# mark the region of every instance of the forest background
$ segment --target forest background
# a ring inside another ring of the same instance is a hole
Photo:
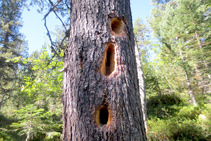
[[[145,21],[139,18],[135,19],[134,26],[135,40],[139,49],[140,58],[143,68],[147,102],[147,114],[148,130],[147,135],[149,140],[211,140],[211,73],[211,13],[211,1],[207,0],[152,0],[153,8],[151,12],[151,16]],[[62,72],[64,51],[68,43],[68,39],[70,6],[68,0],[58,1],[33,0],[29,1],[25,0],[5,0],[0,2],[0,98],[0,140],[61,140],[62,132],[62,88],[63,74]],[[42,42],[42,48],[29,54],[27,42],[24,36],[21,32],[22,22],[22,13],[24,9],[30,9],[32,6],[37,6],[37,11],[44,14],[43,20],[49,41]],[[57,17],[61,24],[55,30],[51,31],[46,23],[51,12]]]

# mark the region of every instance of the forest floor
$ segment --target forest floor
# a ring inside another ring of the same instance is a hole
[[[211,95],[201,95],[196,97],[198,102],[198,106],[193,106],[189,103],[185,102],[188,100],[182,95],[179,96],[175,95],[163,95],[159,96],[151,96],[147,98],[148,125],[148,140],[153,140],[153,141],[157,140],[161,141],[172,140],[194,141],[198,140],[203,141],[211,141],[211,111]]]

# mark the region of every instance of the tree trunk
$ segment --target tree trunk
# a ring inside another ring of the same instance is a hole
[[[65,52],[65,64],[68,64],[67,68],[64,73],[63,100],[63,140],[73,141],[77,140],[82,141],[115,140],[136,141],[146,140],[146,136],[145,131],[141,108],[141,102],[139,92],[138,80],[136,66],[135,53],[134,38],[132,26],[132,21],[130,9],[130,0],[103,0],[88,1],[86,0],[72,0],[71,3],[72,8],[71,13],[71,20],[70,43]]]
[[[141,101],[139,95],[139,91],[136,67],[134,45],[134,39],[130,9],[130,2],[127,0],[120,1],[116,0],[111,1],[109,0],[102,1],[102,0],[89,1],[83,0],[72,0],[71,4],[72,6],[71,20],[70,43],[65,53],[65,64],[69,65],[64,73],[63,120],[63,140],[69,140],[73,141],[78,140],[127,140],[146,140],[144,125],[141,109]]]
[[[189,94],[191,99],[191,103],[195,106],[197,106],[197,105],[193,92],[190,81],[189,77],[185,64],[185,62],[181,49],[179,48],[180,57],[182,61],[183,65],[183,67],[185,74],[186,79],[186,83],[188,87],[188,94]]]
[[[141,63],[140,58],[138,47],[137,45],[135,48],[136,61],[137,67],[138,76],[139,84],[139,88],[141,103],[143,116],[144,124],[146,132],[148,132],[147,123],[147,114],[146,99],[145,87],[144,82],[144,76]]]
[[[198,42],[199,48],[201,55],[202,60],[205,68],[208,69],[209,67],[207,63],[204,58],[205,55],[204,54],[202,50],[203,48],[198,34],[196,30],[195,34]],[[209,80],[211,77],[209,73],[208,76]]]
[[[211,76],[209,72],[208,72],[207,76],[203,76],[201,72],[199,70],[196,64],[195,67],[198,73],[198,77],[199,75],[202,79],[199,81],[199,85],[202,89],[203,87],[203,93],[205,94],[210,92],[211,91],[210,86],[211,86],[210,79],[211,81]],[[195,31],[195,35],[197,39],[198,44],[200,53],[201,53],[201,58],[203,63],[202,63],[204,67],[203,67],[205,71],[209,70],[209,66],[207,62],[206,63],[205,54],[203,52],[203,47],[201,41],[201,40],[197,31]],[[201,65],[200,62],[199,64]]]

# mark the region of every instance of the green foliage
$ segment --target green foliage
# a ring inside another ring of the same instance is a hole
[[[63,61],[59,58],[53,58],[51,59],[46,49],[44,48],[36,59],[31,58],[19,60],[20,61],[26,61],[30,64],[33,75],[29,76],[24,76],[24,82],[20,89],[21,89],[19,96],[17,97],[19,105],[26,105],[26,106],[32,105],[26,111],[22,110],[15,115],[21,115],[28,117],[29,111],[30,113],[30,109],[35,112],[31,116],[33,120],[34,125],[40,125],[38,126],[32,126],[26,130],[23,131],[24,133],[29,135],[30,137],[39,134],[42,138],[42,134],[44,134],[46,138],[51,139],[55,139],[61,136],[62,125],[61,116],[62,111],[61,107],[62,86],[63,74],[58,70],[61,70],[63,66]],[[29,119],[25,119],[20,116],[21,121],[19,122],[25,124],[23,123],[29,122]],[[41,107],[43,108],[36,109],[36,107]],[[61,56],[64,54],[61,52]],[[19,126],[13,126],[17,128]],[[38,116],[36,119],[36,115]],[[17,112],[20,110],[16,111]]]
[[[46,137],[46,139],[60,138],[59,137],[61,136],[61,132],[58,132],[62,126],[62,124],[60,123],[55,122],[51,121],[53,120],[54,113],[50,111],[44,112],[46,111],[42,108],[40,108],[38,109],[36,105],[32,104],[30,104],[26,106],[21,108],[22,109],[16,110],[14,112],[14,116],[20,121],[12,123],[12,125],[10,126],[20,132],[18,133],[20,136],[25,135],[30,139],[36,138],[41,136],[41,138],[43,133]]]
[[[136,43],[136,46],[140,47],[139,48],[139,54],[144,74],[145,78],[144,76],[145,81],[146,93],[147,93],[151,94],[156,93],[160,94],[160,85],[158,81],[158,77],[156,73],[155,72],[156,68],[155,68],[151,59],[154,54],[153,53],[153,49],[157,46],[153,44],[150,39],[151,38],[150,31],[146,24],[140,19],[139,18],[135,21],[134,26],[134,31]]]
[[[48,53],[44,48],[43,51],[39,56],[37,59],[27,58],[29,59],[23,59],[19,61],[27,61],[28,64],[30,64],[31,71],[33,72],[31,75],[27,76],[27,75],[23,77],[24,82],[22,86],[20,87],[21,91],[20,95],[24,96],[24,98],[27,98],[27,102],[19,96],[19,101],[26,103],[24,104],[32,103],[36,101],[36,103],[40,103],[41,105],[45,105],[50,104],[47,102],[55,103],[53,102],[58,102],[57,100],[61,98],[62,90],[62,84],[63,76],[61,72],[58,71],[61,70],[63,66],[63,61],[60,59],[55,58],[51,59],[50,58]],[[61,51],[61,57],[63,53]]]
[[[211,117],[211,111],[210,113],[211,109],[211,104],[206,104],[205,103],[204,108],[201,112],[201,113],[198,117],[198,123],[201,127],[202,128],[204,129],[204,133],[207,138],[210,139],[211,139],[211,127],[210,129],[211,125],[211,119],[210,121]]]
[[[13,62],[22,63],[26,64],[26,69],[22,69],[22,82],[20,86],[21,87],[17,87],[16,92],[18,92],[18,95],[14,95],[14,98],[12,102],[8,101],[7,103],[10,108],[13,104],[13,110],[9,110],[9,108],[3,107],[3,113],[7,115],[13,113],[13,117],[17,120],[14,122],[10,122],[11,126],[7,125],[7,129],[13,128],[7,132],[3,139],[11,138],[11,134],[15,134],[20,136],[20,138],[24,138],[28,140],[60,140],[61,136],[62,128],[62,106],[61,102],[62,92],[62,85],[63,75],[60,71],[63,67],[63,63],[62,59],[57,57],[51,58],[47,50],[44,48],[39,52],[38,52],[29,58],[16,57],[12,59],[8,59],[7,62]],[[61,57],[63,56],[63,51],[60,54]]]
[[[148,136],[149,140],[204,140],[211,140],[210,121],[210,87],[210,64],[211,66],[210,57],[210,44],[209,46],[210,38],[210,27],[210,10],[208,1],[198,0],[193,1],[189,0],[172,0],[167,3],[159,4],[152,11],[152,17],[150,20],[150,25],[157,40],[156,47],[153,51],[156,55],[155,59],[148,62],[155,68],[152,75],[157,76],[155,80],[145,82],[152,85],[155,81],[159,89],[155,89],[152,91],[151,87],[146,87],[146,92],[148,92],[147,99],[148,123],[149,129]],[[194,106],[190,105],[190,98],[188,94],[190,90],[192,90],[198,106]]]
[[[191,106],[190,105],[188,106],[182,107],[178,113],[177,114],[178,118],[190,119],[191,120],[197,119],[197,118],[201,111],[201,109],[200,108],[202,107],[197,107]]]
[[[12,122],[18,121],[17,120],[10,118],[12,117],[7,117],[4,115],[0,114],[0,140],[11,141],[20,140],[24,140],[25,138],[25,136],[20,137],[18,136],[18,132],[13,130],[10,126]]]
[[[178,96],[174,95],[162,95],[160,96],[150,96],[147,100],[147,109],[148,119],[155,118],[160,118],[162,119],[171,117],[175,114],[174,113],[178,112],[179,108],[183,105],[183,102]],[[177,105],[179,106],[176,106]]]
[[[27,55],[27,46],[22,34],[18,31],[22,25],[21,24],[21,15],[23,7],[24,1],[26,0],[5,0],[0,2],[0,55],[0,107],[9,99],[14,95],[14,91],[11,90],[14,89],[17,84],[16,83],[19,77],[17,75],[17,68],[21,66],[23,64],[17,64],[17,62],[8,62],[5,60],[10,59],[11,59],[18,56],[26,57]]]
[[[198,140],[207,141],[211,139],[211,135],[210,137],[211,131],[210,129],[211,125],[211,119],[210,121],[211,116],[210,112],[211,108],[211,104],[205,104],[201,103],[200,102],[198,106],[193,106],[188,104],[183,101],[186,101],[182,99],[177,96],[172,94],[172,95],[150,96],[149,96],[147,101],[148,123],[148,139],[153,141],[156,140],[185,140],[183,141],[192,140]]]
[[[182,101],[177,95],[173,95],[174,94],[170,95],[166,95],[154,96],[150,96],[150,99],[148,99],[147,104],[154,108],[158,106],[159,105],[168,105],[181,104],[182,102]]]
[[[19,110],[15,110],[14,112],[14,116],[17,116],[15,117],[21,121],[13,123],[12,123],[11,127],[15,128],[16,130],[20,130],[19,133],[19,135],[28,135],[33,137],[34,136],[39,132],[43,131],[44,125],[43,126],[41,118],[45,118],[44,109],[37,109],[35,105],[31,104],[24,107],[23,107]]]
[[[169,129],[171,133],[170,135],[173,140],[205,140],[207,139],[203,136],[202,132],[203,130],[199,127],[200,126],[196,124],[196,120],[189,120],[191,119],[181,120],[177,119],[175,120],[171,120],[171,124],[169,124]]]
[[[173,0],[163,5],[159,5],[155,8],[152,11],[153,16],[150,20],[150,24],[154,34],[157,39],[159,40],[156,53],[157,53],[157,57],[154,64],[156,66],[158,75],[161,76],[159,79],[160,84],[164,84],[159,88],[163,91],[170,88],[169,92],[183,93],[188,92],[192,90],[197,94],[203,94],[210,93],[210,62],[209,56],[210,52],[210,45],[205,43],[210,43],[210,30],[206,30],[210,28],[210,14],[209,9],[206,4],[203,0],[197,0],[193,2],[189,0]]]
[[[210,75],[211,61],[211,45],[210,47],[211,38],[210,1],[197,0],[193,1],[189,0],[153,0],[157,6],[153,9],[150,21],[151,30],[141,19],[137,19],[134,25],[134,31],[141,58],[143,70],[145,77],[145,85],[147,97],[148,131],[148,140],[211,140],[211,98],[210,94],[211,90]],[[59,53],[60,57],[50,54],[45,44],[41,51],[36,51],[28,57],[26,51],[26,45],[22,35],[18,32],[21,25],[21,13],[26,0],[5,0],[0,2],[1,6],[0,12],[1,16],[0,31],[0,98],[6,97],[3,107],[1,107],[0,122],[0,140],[53,140],[61,140],[62,124],[62,104],[61,106],[63,73],[59,72],[63,67],[63,52],[61,49],[65,48],[66,44],[61,45],[60,42],[65,33],[58,28],[56,33],[54,34],[57,38],[55,43],[56,49],[61,51]],[[52,5],[47,2],[36,0],[32,0],[30,4],[39,6],[39,12],[43,12],[46,9],[50,9]],[[68,18],[70,9],[62,5],[67,4],[61,1],[56,12]],[[199,106],[190,106],[190,97],[186,94],[189,90],[191,86]],[[187,84],[187,76],[190,81],[189,88]],[[155,34],[155,39],[152,39],[151,32]],[[68,19],[65,24],[69,23]]]

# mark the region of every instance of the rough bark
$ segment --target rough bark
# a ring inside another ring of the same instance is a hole
[[[146,99],[145,87],[144,82],[144,76],[141,63],[140,57],[139,53],[138,46],[135,47],[135,51],[136,59],[137,69],[139,84],[139,89],[141,102],[143,117],[145,127],[146,131],[147,132],[148,132],[147,123],[147,114]]]
[[[93,1],[81,0],[72,0],[71,3],[72,8],[71,13],[71,20],[70,43],[65,53],[65,64],[68,64],[67,68],[64,73],[63,100],[63,140],[73,141],[77,140],[80,141],[84,140],[88,141],[109,140],[114,140],[137,141],[146,140],[146,136],[145,131],[141,108],[141,102],[140,98],[136,66],[135,53],[134,36],[132,26],[132,21],[130,9],[130,0],[97,0]]]

